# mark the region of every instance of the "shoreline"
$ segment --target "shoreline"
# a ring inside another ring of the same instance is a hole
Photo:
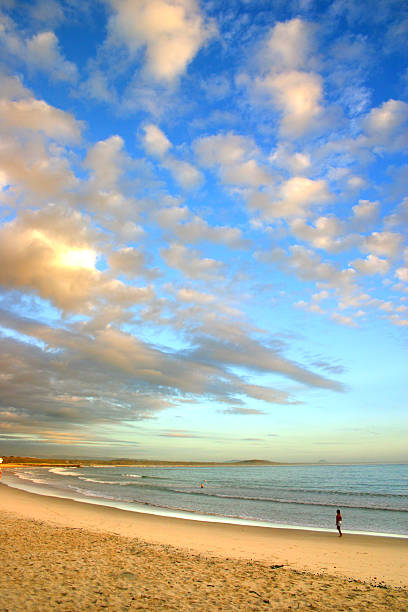
[[[252,527],[261,527],[267,529],[282,529],[292,531],[303,531],[332,534],[335,530],[323,527],[315,527],[286,524],[269,523],[265,521],[245,519],[237,517],[213,514],[202,514],[194,511],[166,509],[152,504],[135,504],[131,509],[126,502],[111,502],[105,498],[84,498],[48,492],[32,491],[28,488],[22,487],[0,482],[5,486],[32,494],[37,495],[93,505],[121,510],[137,514],[142,514],[172,518],[190,521],[203,522]],[[354,530],[343,530],[343,534],[348,535],[359,535],[371,537],[404,539],[408,541],[408,535],[404,534],[381,532],[366,532]]]
[[[342,538],[338,538],[337,533],[296,529],[241,525],[163,516],[120,509],[102,505],[76,501],[66,498],[41,495],[0,484],[0,512],[12,513],[18,517],[68,529],[80,529],[105,534],[138,539],[150,544],[174,547],[184,552],[218,558],[241,560],[278,564],[293,570],[326,574],[368,582],[383,582],[391,586],[408,587],[408,543],[405,537],[375,537],[364,535],[345,534]]]

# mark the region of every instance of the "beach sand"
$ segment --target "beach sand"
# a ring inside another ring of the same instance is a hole
[[[184,520],[136,513],[63,499],[37,495],[0,485],[0,547],[1,553],[0,590],[0,610],[10,612],[59,610],[63,611],[102,610],[268,610],[310,609],[321,610],[408,610],[408,539],[350,535],[338,538],[337,534],[233,525]]]

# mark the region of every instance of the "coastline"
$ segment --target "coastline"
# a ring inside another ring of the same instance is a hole
[[[195,521],[203,523],[212,523],[229,524],[238,526],[257,527],[268,529],[295,531],[303,531],[333,534],[333,529],[322,527],[316,527],[286,524],[271,523],[260,520],[252,520],[228,515],[212,514],[204,514],[190,510],[177,510],[151,504],[136,504],[134,502],[130,508],[127,502],[110,502],[108,498],[84,497],[66,494],[66,492],[54,493],[42,491],[36,487],[31,488],[29,485],[21,486],[15,486],[9,483],[0,483],[11,488],[42,496],[60,499],[121,510],[137,514],[159,516],[189,521]],[[371,537],[404,539],[408,541],[408,535],[395,533],[359,531],[343,529],[343,534],[348,535],[359,535]]]
[[[382,537],[345,534],[343,538],[338,538],[337,533],[305,530],[242,525],[185,519],[130,511],[63,498],[40,495],[0,484],[0,513],[12,513],[18,517],[68,529],[78,529],[128,538],[136,538],[148,544],[174,547],[186,553],[211,557],[282,565],[295,571],[310,572],[369,582],[383,583],[398,587],[408,588],[408,543],[406,538]]]
[[[60,498],[134,512],[181,519],[190,521],[223,523],[272,529],[332,533],[333,529],[327,511],[338,506],[345,508],[358,508],[360,516],[348,516],[347,529],[342,532],[348,535],[362,535],[370,537],[408,539],[408,533],[406,529],[406,513],[403,506],[400,515],[390,515],[386,510],[397,511],[401,508],[399,494],[393,503],[387,505],[382,499],[372,501],[371,495],[376,495],[369,486],[374,476],[380,483],[381,490],[377,495],[387,497],[387,473],[379,478],[377,472],[366,475],[367,485],[367,498],[356,505],[354,500],[334,498],[333,494],[343,493],[337,490],[337,480],[328,487],[331,497],[323,500],[319,498],[307,500],[305,505],[318,506],[318,511],[304,511],[305,501],[301,496],[298,502],[281,495],[278,489],[271,498],[267,494],[264,500],[263,490],[256,494],[244,492],[242,500],[271,501],[280,503],[279,511],[268,512],[264,508],[240,507],[236,512],[234,506],[218,503],[218,498],[240,499],[235,492],[231,493],[225,492],[220,485],[221,480],[205,494],[202,503],[196,501],[197,492],[194,487],[194,479],[188,470],[187,479],[193,499],[186,502],[175,503],[173,498],[163,499],[143,494],[137,495],[135,499],[124,490],[112,487],[106,492],[103,487],[93,485],[77,486],[77,479],[100,485],[122,485],[127,486],[136,484],[133,479],[140,478],[169,478],[166,469],[156,476],[153,468],[180,467],[174,465],[136,466],[150,468],[154,471],[117,474],[113,480],[107,472],[101,477],[94,468],[111,468],[136,467],[125,464],[92,466],[64,465],[47,463],[47,465],[38,464],[14,465],[6,464],[4,471],[5,478],[0,482],[34,494]],[[60,482],[52,474],[51,483],[43,479],[43,470],[71,477]],[[161,488],[166,489],[161,480],[147,481],[147,488]],[[178,485],[179,473],[173,470],[176,480],[172,483],[175,493],[183,493]],[[210,478],[208,463],[205,472],[195,473],[199,483],[205,477]],[[353,473],[347,475],[352,492],[354,486]],[[221,475],[225,478],[223,484],[228,488],[230,484],[229,476]],[[304,477],[311,478],[311,473],[301,476],[300,486],[302,487]],[[217,499],[212,504],[207,501],[208,495]],[[294,489],[288,489],[295,492],[298,484],[295,477]],[[288,484],[287,477],[284,472],[284,487]],[[293,473],[292,470],[289,474],[289,486]],[[333,473],[328,473],[329,484]],[[275,470],[283,466],[272,466]],[[270,466],[256,466],[262,469]],[[322,492],[327,488],[324,482]],[[383,512],[376,515],[377,509]],[[24,471],[18,476],[19,469]],[[286,507],[285,503],[289,504],[289,511]],[[262,472],[256,471],[256,476]]]

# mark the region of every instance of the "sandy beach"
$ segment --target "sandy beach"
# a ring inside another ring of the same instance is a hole
[[[408,539],[347,535],[339,539],[335,533],[253,527],[194,521],[136,513],[64,499],[42,496],[0,485],[0,535],[3,564],[0,574],[0,611],[51,610],[221,610],[304,609],[327,610],[408,610]]]

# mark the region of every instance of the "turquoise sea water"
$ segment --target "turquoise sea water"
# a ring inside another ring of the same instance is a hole
[[[233,467],[122,467],[39,468],[3,470],[2,483],[38,493],[63,497],[138,511],[191,518],[285,527],[285,526],[316,529],[334,529],[336,508],[342,510],[344,531],[380,534],[408,535],[408,465],[331,465],[297,466]]]

